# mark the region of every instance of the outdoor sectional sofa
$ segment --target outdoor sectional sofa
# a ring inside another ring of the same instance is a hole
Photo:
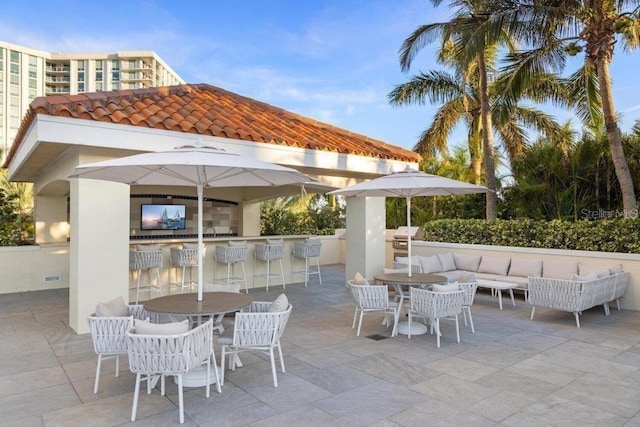
[[[602,304],[605,314],[609,315],[609,303],[615,300],[619,311],[620,307],[619,300],[625,293],[630,274],[623,271],[622,265],[618,264],[608,269],[594,269],[581,262],[569,261],[500,257],[451,253],[439,253],[431,256],[412,256],[412,271],[418,272],[439,274],[455,280],[469,281],[469,275],[473,275],[476,279],[492,280],[519,284],[517,288],[524,291],[525,298],[532,306],[531,318],[533,319],[536,307],[545,307],[573,313],[578,327],[580,327],[579,316],[583,311]],[[394,263],[394,268],[407,268],[409,264],[408,257],[397,257]]]

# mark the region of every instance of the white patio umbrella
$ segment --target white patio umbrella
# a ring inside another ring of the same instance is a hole
[[[151,152],[77,166],[74,173],[69,177],[95,179],[126,183],[130,185],[187,186],[195,186],[197,190],[198,212],[198,302],[203,300],[203,270],[202,255],[203,233],[203,196],[204,188],[215,187],[273,187],[292,184],[302,184],[316,180],[293,169],[236,154],[204,144],[199,140],[196,144],[179,147],[167,151]]]
[[[397,172],[330,192],[328,194],[358,197],[406,197],[407,206],[408,248],[409,266],[408,277],[412,276],[411,260],[412,254],[411,233],[409,232],[411,225],[410,213],[411,207],[411,197],[420,196],[455,195],[489,192],[490,190],[485,187],[461,181],[451,179],[418,171],[407,166],[405,170]]]

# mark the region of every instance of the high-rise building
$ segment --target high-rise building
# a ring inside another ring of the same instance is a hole
[[[51,95],[72,95],[81,93],[185,84],[184,80],[175,72],[153,51],[127,51],[108,54],[92,53],[76,53],[70,54],[45,52],[0,41],[0,149],[4,158],[18,130],[23,116],[32,100],[38,96]]]

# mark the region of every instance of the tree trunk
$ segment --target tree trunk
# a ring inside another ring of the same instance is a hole
[[[623,213],[625,218],[633,217],[637,217],[637,204],[633,182],[623,149],[622,143],[619,130],[617,123],[617,117],[613,100],[612,93],[609,69],[609,61],[605,58],[601,58],[596,61],[596,67],[599,84],[599,89],[602,100],[602,105],[607,137],[617,178],[621,189],[623,205]]]
[[[485,185],[491,191],[486,194],[486,220],[495,220],[497,217],[497,197],[496,193],[495,164],[494,156],[493,135],[488,90],[487,76],[484,52],[480,51],[477,55],[478,61],[478,70],[480,79],[481,99],[481,114],[483,142],[483,153],[485,172]]]

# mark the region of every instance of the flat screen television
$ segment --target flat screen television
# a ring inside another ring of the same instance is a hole
[[[186,210],[185,205],[175,204],[143,204],[141,207],[141,230],[180,230],[185,229],[186,223],[185,214]]]

